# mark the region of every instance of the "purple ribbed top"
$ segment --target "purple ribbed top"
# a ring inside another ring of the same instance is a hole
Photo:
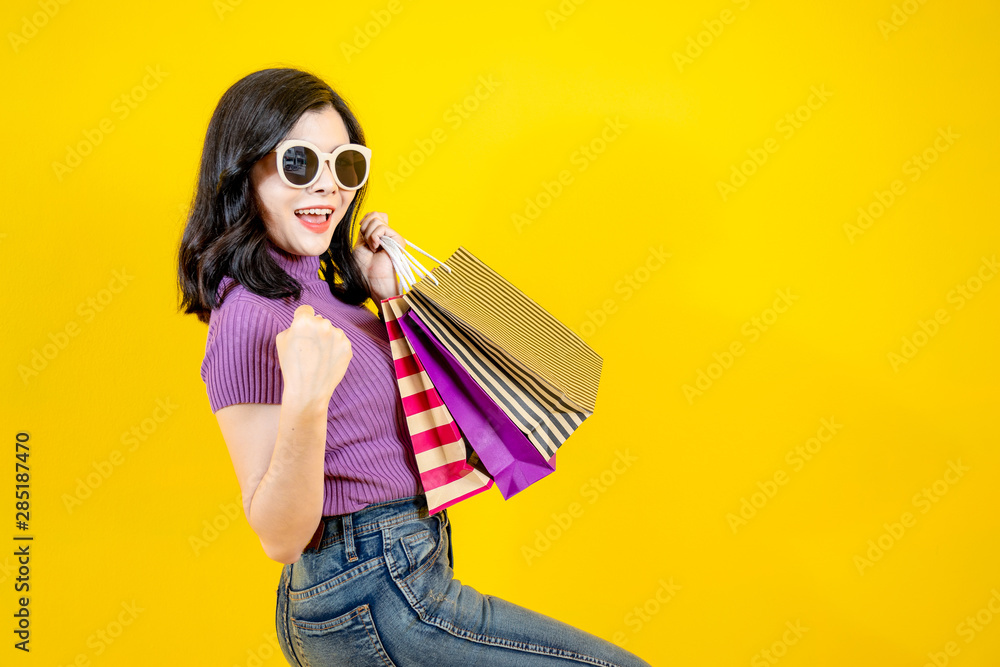
[[[355,512],[369,504],[417,495],[423,492],[395,376],[386,325],[362,305],[352,306],[339,301],[319,275],[320,257],[293,255],[267,241],[267,249],[283,269],[302,284],[301,298],[270,299],[254,294],[226,275],[219,286],[219,294],[233,285],[220,306],[211,312],[201,376],[205,383],[212,412],[234,403],[281,403],[283,382],[275,340],[277,333],[290,327],[295,309],[305,302],[345,333],[351,344],[352,358],[343,378],[334,391],[329,406],[324,467],[324,516]]]

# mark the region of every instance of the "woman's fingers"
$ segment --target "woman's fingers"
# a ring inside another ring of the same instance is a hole
[[[367,213],[364,217],[360,225],[360,229],[364,234],[370,224],[380,222],[384,224],[388,224],[388,216],[385,212],[373,211]]]
[[[369,249],[373,252],[377,251],[382,244],[381,237],[387,234],[402,246],[405,245],[405,239],[396,231],[391,228],[388,223],[388,216],[386,212],[373,211],[366,214],[360,226],[360,232]]]

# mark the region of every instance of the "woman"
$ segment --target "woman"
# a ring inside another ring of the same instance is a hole
[[[234,84],[221,98],[207,130],[194,204],[178,252],[182,308],[210,325],[201,373],[239,482],[247,519],[269,557],[284,564],[277,593],[276,625],[282,651],[291,665],[550,666],[576,664],[631,667],[648,664],[608,642],[563,623],[476,590],[454,578],[448,511],[428,514],[394,373],[385,324],[361,304],[397,294],[396,278],[388,254],[380,249],[383,235],[405,244],[382,212],[368,212],[360,221],[357,245],[352,227],[366,193],[371,153],[357,119],[343,99],[316,76],[293,68],[256,71]]]

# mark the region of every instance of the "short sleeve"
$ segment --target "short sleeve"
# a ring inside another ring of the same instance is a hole
[[[201,369],[201,376],[206,385],[212,414],[226,406],[239,403],[257,403],[280,404],[283,390],[283,382],[275,339],[276,335],[282,330],[274,314],[257,304],[237,299],[211,312],[205,355]]]

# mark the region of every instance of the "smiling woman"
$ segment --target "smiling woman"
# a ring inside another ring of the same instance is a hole
[[[289,133],[289,138],[256,162],[250,175],[253,188],[260,202],[268,236],[276,245],[293,254],[316,256],[324,254],[329,249],[335,229],[352,203],[356,191],[364,186],[368,171],[369,148],[351,141],[346,124],[339,113],[330,105],[303,113]],[[335,153],[322,153],[314,146],[329,143],[336,145]],[[342,156],[344,168],[330,169]],[[360,177],[353,166],[357,161],[363,163]]]
[[[315,76],[295,69],[269,69],[248,75],[224,93],[208,127],[195,200],[177,255],[183,308],[209,324],[201,374],[240,486],[246,518],[269,558],[284,563],[277,592],[276,627],[284,656],[292,665],[497,665],[501,667],[573,664],[636,667],[648,664],[611,643],[559,621],[480,592],[454,578],[450,520],[446,509],[429,513],[399,390],[386,326],[360,304],[393,295],[397,282],[381,237],[405,243],[383,212],[370,212],[359,222],[360,242],[352,244],[354,220],[365,194],[371,156],[357,119],[340,96]]]

